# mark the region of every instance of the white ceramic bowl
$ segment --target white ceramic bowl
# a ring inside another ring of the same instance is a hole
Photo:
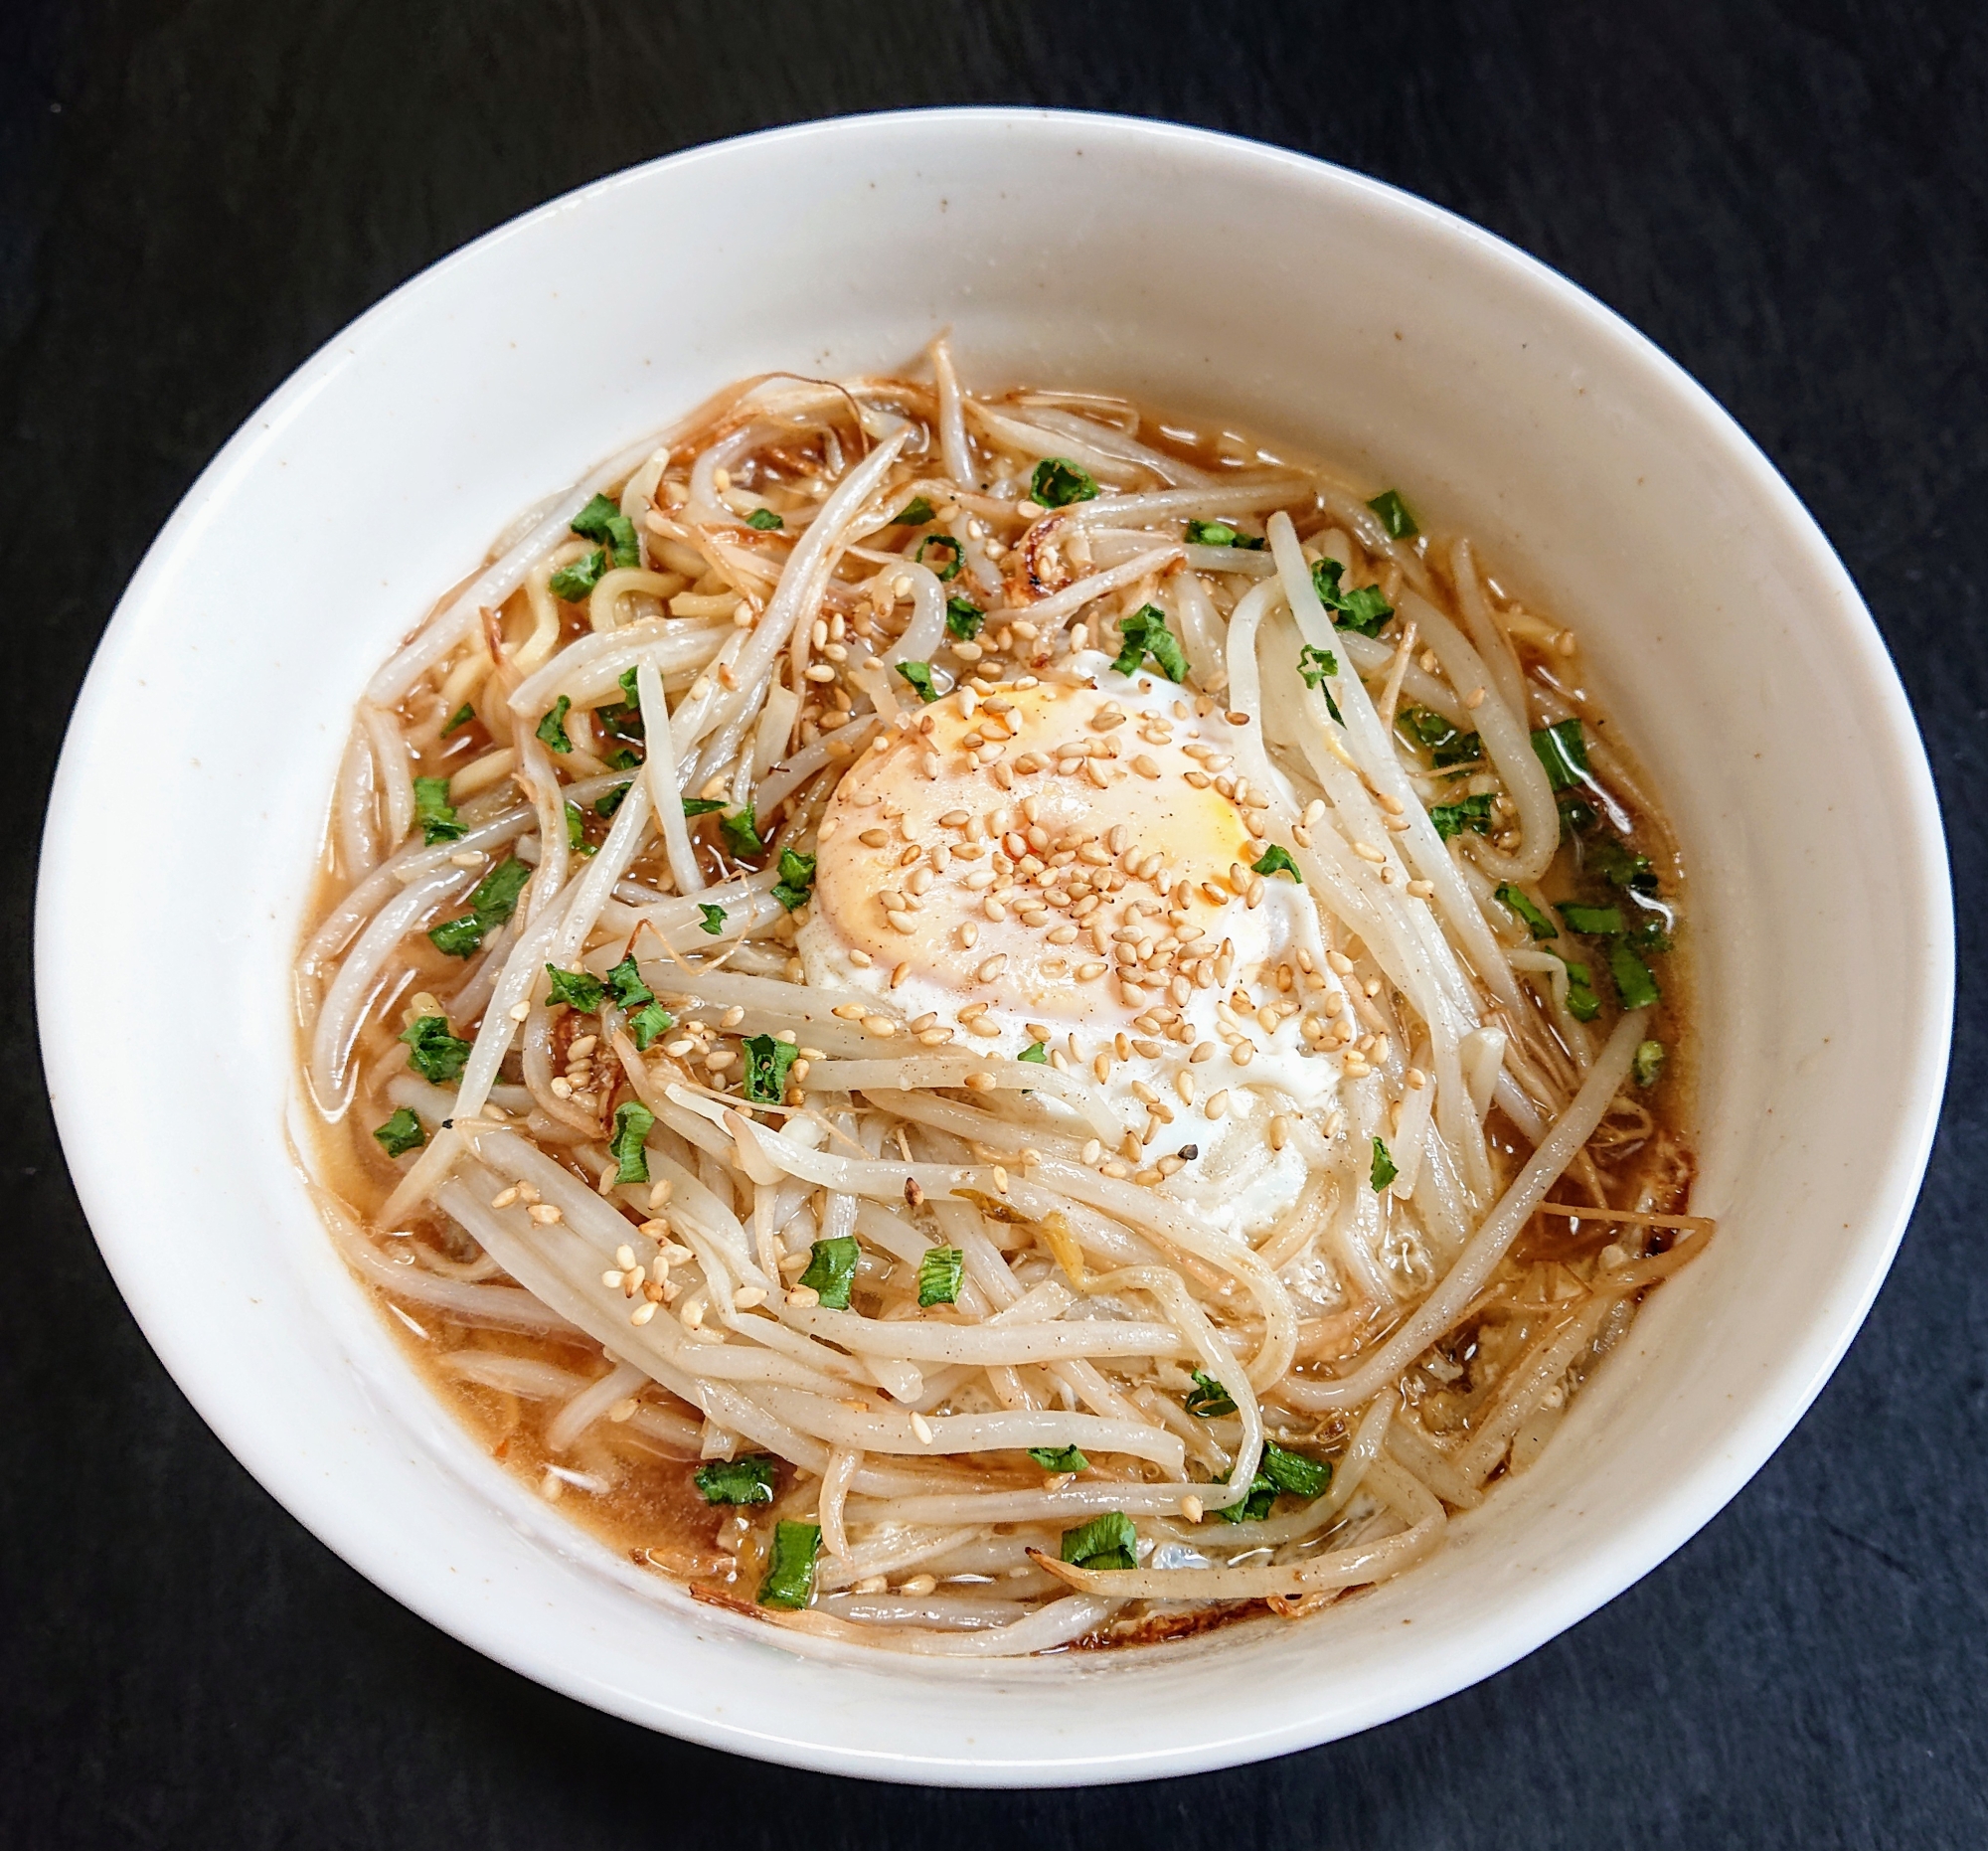
[[[1897,678],[1847,574],[1785,483],[1713,401],[1645,340],[1563,278],[1457,219],[1370,181],[1272,149],[1146,121],[963,110],[837,120],[698,150],[597,184],[504,228],[405,286],[313,358],[220,453],[158,539],[107,630],[76,715],[50,811],[37,917],[41,1023],[51,1087],[74,1177],[108,1263],[151,1342],[202,1415],[273,1495],[361,1572],[439,1626],[543,1683],[649,1726],[751,1756],[895,1779],[1023,1785],[1176,1774],[1307,1746],[1395,1717],[1504,1667],[1624,1589],[1711,1519],[1792,1429],[1862,1320],[1913,1202],[1941,1091],[1951,1003],[1951,918],[1929,771]],[[1712,1253],[1657,1295],[1531,1474],[1496,1494],[1425,1567],[1304,1624],[1260,1624],[1144,1652],[964,1668],[786,1643],[639,1579],[513,1483],[430,1403],[334,1255],[290,1167],[283,1102],[294,1095],[287,973],[349,709],[372,668],[515,514],[741,374],[897,368],[948,324],[970,380],[1101,386],[1274,435],[1405,488],[1438,527],[1470,529],[1507,579],[1580,630],[1608,700],[1667,799],[1694,872],[1690,915],[1706,1033],[1700,1205],[1723,1218]],[[106,1037],[86,1004],[107,968],[144,1004],[130,1033]]]

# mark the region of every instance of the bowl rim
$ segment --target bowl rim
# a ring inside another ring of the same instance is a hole
[[[1886,1275],[1918,1195],[1943,1098],[1954,999],[1954,927],[1948,859],[1931,768],[1896,667],[1848,571],[1795,491],[1731,413],[1648,337],[1578,284],[1494,233],[1397,187],[1290,149],[1185,124],[1101,112],[981,105],[878,111],[793,123],[689,148],[600,177],[502,223],[413,275],[322,344],[245,420],[194,481],[145,553],[100,637],[69,724],[45,818],[33,939],[44,1072],[71,1176],[106,1264],[146,1338],[207,1425],[273,1497],[346,1562],[414,1612],[522,1674],[594,1707],[714,1748],[814,1769],[905,1781],[1013,1785],[1124,1780],[1223,1767],[1301,1748],[1392,1720],[1486,1678],[1569,1628],[1663,1562],[1731,1501],[1800,1421],[1860,1328]],[[286,424],[380,333],[421,310],[431,284],[553,217],[591,205],[657,172],[726,163],[741,150],[991,124],[1026,125],[1111,137],[1184,156],[1260,163],[1472,248],[1602,339],[1746,479],[1810,568],[1840,593],[1840,623],[1854,652],[1844,669],[1868,695],[1868,721],[1896,770],[1903,800],[1901,866],[1908,867],[1930,937],[1917,991],[1926,1001],[1907,1033],[1908,1097],[1894,1107],[1895,1137],[1871,1193],[1880,1203],[1841,1264],[1849,1290],[1811,1320],[1806,1374],[1779,1380],[1725,1431],[1726,1442],[1637,1520],[1588,1553],[1557,1590],[1548,1619],[1476,1632],[1443,1675],[1409,1691],[1381,1693],[1340,1724],[1307,1714],[1278,1729],[1149,1756],[1065,1752],[971,1764],[889,1750],[859,1753],[677,1711],[664,1715],[637,1693],[601,1683],[447,1599],[363,1517],[340,1523],[300,1480],[313,1471],[235,1408],[240,1381],[174,1320],[139,1262],[137,1217],[111,1194],[108,1157],[89,1135],[81,1105],[92,1057],[63,1000],[79,982],[62,922],[86,901],[76,814],[115,660],[136,642],[176,558],[239,479],[255,470]]]

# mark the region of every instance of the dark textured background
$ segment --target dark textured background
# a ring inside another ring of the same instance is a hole
[[[1881,1846],[1988,1845],[1988,1628],[1981,1214],[1983,1028],[1977,985],[1964,976],[1953,1094],[1924,1201],[1870,1324],[1812,1414],[1753,1484],[1682,1554],[1594,1617],[1497,1679],[1388,1729],[1268,1766],[1130,1789],[988,1796],[885,1788],[734,1763],[593,1715],[490,1665],[387,1600],[304,1533],[224,1453],[160,1370],[112,1290],[65,1180],[33,1045],[27,937],[39,814],[70,701],[123,582],[196,472],[253,406],[349,317],[456,245],[576,183],[685,145],[798,117],[953,100],[1032,101],[1165,115],[1286,143],[1403,185],[1510,237],[1619,309],[1702,379],[1768,450],[1840,546],[1897,654],[1949,809],[1967,969],[1988,863],[1976,811],[1988,703],[1979,549],[1988,436],[1988,13],[1977,5],[1471,6],[1028,5],[669,4],[667,0],[14,1],[0,12],[0,619],[8,676],[0,905],[15,954],[0,965],[0,1098],[7,1213],[0,1317],[0,1839],[10,1846],[632,1846],[719,1833],[728,1845],[1146,1847]],[[142,1002],[111,987],[70,1004],[100,1015],[105,1036],[144,1032]]]

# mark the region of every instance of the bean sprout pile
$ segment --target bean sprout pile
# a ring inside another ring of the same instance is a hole
[[[505,1466],[668,1584],[786,1628],[924,1655],[1001,1656],[1164,1638],[1247,1613],[1307,1614],[1428,1557],[1452,1519],[1531,1466],[1647,1292],[1712,1238],[1689,1208],[1680,860],[1661,813],[1585,688],[1576,636],[1523,605],[1460,539],[1423,533],[1409,493],[1360,490],[1233,432],[1163,420],[1103,393],[964,390],[942,340],[915,378],[746,380],[520,521],[364,689],[332,801],[321,902],[296,965],[302,1068],[322,1128],[312,1189],[337,1246],[437,1389]]]

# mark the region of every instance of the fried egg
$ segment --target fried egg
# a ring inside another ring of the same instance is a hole
[[[1039,1046],[1053,1065],[1095,1086],[1126,1133],[1098,1159],[1119,1174],[1141,1174],[1212,1222],[1253,1236],[1288,1211],[1305,1182],[1304,1158],[1265,1134],[1275,1113],[1330,1114],[1338,1092],[1338,1064],[1317,1050],[1348,1001],[1327,964],[1316,909],[1292,874],[1255,872],[1269,845],[1269,796],[1234,776],[1234,739],[1249,721],[1149,674],[1126,677],[1089,651],[1057,677],[959,687],[881,736],[844,776],[821,821],[813,907],[798,940],[809,982],[874,994],[931,1047],[948,1044],[1011,1060]]]

